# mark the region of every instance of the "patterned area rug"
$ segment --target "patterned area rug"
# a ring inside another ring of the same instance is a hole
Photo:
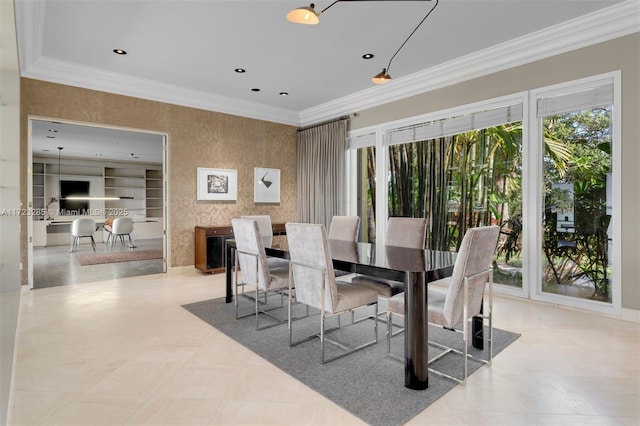
[[[102,253],[78,254],[74,256],[81,266],[123,262],[157,259],[161,259],[163,255],[162,250],[134,250],[126,252]]]

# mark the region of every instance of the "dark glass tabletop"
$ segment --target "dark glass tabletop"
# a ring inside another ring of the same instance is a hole
[[[383,246],[370,243],[329,240],[329,247],[334,265],[342,270],[349,265],[353,267],[345,269],[361,272],[365,269],[369,270],[376,269],[381,273],[391,275],[390,279],[406,272],[435,271],[452,268],[454,264],[457,253],[453,252],[404,248],[404,247]],[[263,238],[265,249],[268,256],[288,258],[288,247],[286,235]]]

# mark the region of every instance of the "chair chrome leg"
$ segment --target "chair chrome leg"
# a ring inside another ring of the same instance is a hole
[[[492,267],[489,274],[489,288],[488,292],[489,302],[489,311],[488,315],[489,327],[489,360],[488,364],[492,366],[493,346],[493,327],[492,323],[493,299],[493,289],[492,291],[493,283],[493,267]]]
[[[259,292],[258,286],[256,284],[255,291],[255,308],[256,326],[256,330],[259,330],[259,308],[258,304]],[[265,305],[266,303],[266,291],[265,293]]]
[[[324,343],[325,335],[324,337],[325,331],[324,329],[325,325],[325,319],[324,308],[322,313],[321,311],[320,320],[320,330],[321,352],[321,356],[322,364],[326,363],[325,362],[325,358]]]
[[[461,382],[462,385],[465,386],[468,372],[468,361],[467,357],[468,351],[468,327],[467,323],[468,311],[468,277],[465,277],[463,282],[464,288],[464,292],[463,319],[463,350],[464,354],[463,359],[463,378]]]
[[[392,324],[392,314],[391,312],[387,310],[387,331],[386,335],[387,341],[387,353],[390,354],[391,352],[391,344]]]
[[[374,324],[375,322],[374,329],[374,333],[375,343],[378,343],[378,305],[377,301],[376,301],[374,309]]]

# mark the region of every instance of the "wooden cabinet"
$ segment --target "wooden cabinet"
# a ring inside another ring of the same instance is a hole
[[[226,239],[233,238],[233,229],[231,225],[224,226],[195,226],[195,267],[205,273],[216,273],[225,271],[225,243]],[[272,225],[274,235],[284,235],[286,232],[284,223],[276,223]]]
[[[224,260],[225,239],[233,237],[233,228],[230,226],[215,226],[209,227],[195,226],[195,267],[205,273],[215,273],[225,271]]]

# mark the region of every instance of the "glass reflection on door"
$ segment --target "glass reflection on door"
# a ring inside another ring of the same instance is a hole
[[[610,107],[602,107],[547,117],[543,119],[544,145],[543,172],[544,177],[543,254],[542,292],[611,303],[610,279],[611,275],[610,256],[612,236],[611,218],[612,212],[611,194],[612,190],[611,178],[612,160],[611,152]]]

